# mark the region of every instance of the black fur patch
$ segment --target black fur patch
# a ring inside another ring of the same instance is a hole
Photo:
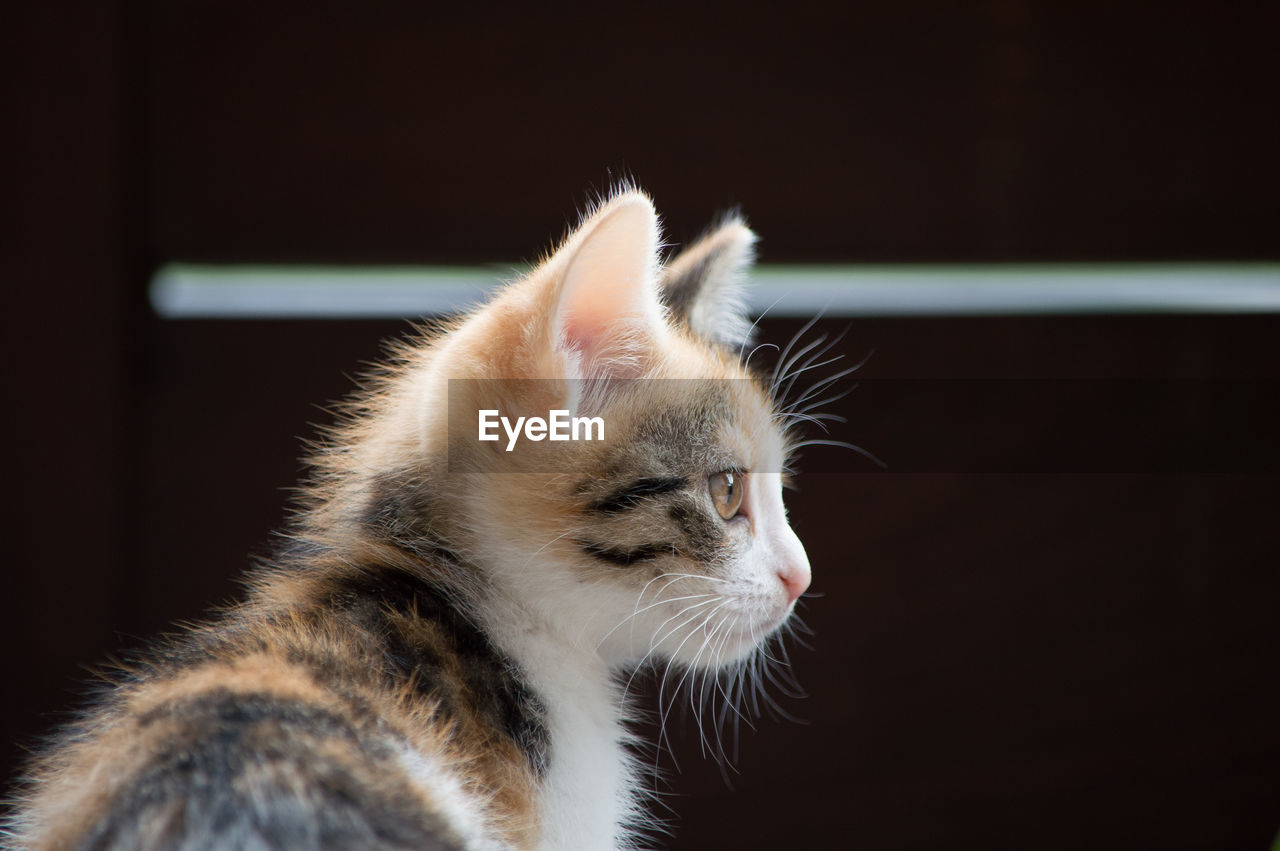
[[[668,508],[668,516],[679,525],[692,557],[700,561],[709,561],[714,559],[719,546],[723,543],[725,536],[723,523],[718,516],[713,517],[708,513],[684,503],[676,503]]]
[[[578,540],[577,542],[586,553],[600,560],[616,566],[626,567],[651,560],[661,555],[674,553],[677,549],[671,544],[649,544],[633,548],[609,547],[599,543]]]
[[[540,777],[549,767],[549,735],[545,725],[545,708],[515,662],[495,647],[478,625],[442,587],[398,569],[378,565],[335,579],[330,588],[329,604],[346,611],[356,624],[372,634],[397,677],[412,681],[417,690],[439,703],[443,714],[458,717],[467,712],[498,733],[512,739]],[[432,622],[447,644],[444,648],[430,642],[415,641],[397,626],[396,615]],[[460,671],[460,678],[444,674],[445,667]]]
[[[648,498],[680,490],[687,485],[686,479],[679,477],[651,477],[636,480],[625,487],[594,503],[589,507],[592,511],[605,514],[615,514],[631,508]]]
[[[393,739],[357,727],[343,716],[305,702],[268,695],[218,690],[200,693],[150,711],[137,718],[141,725],[172,719],[177,725],[171,742],[132,779],[111,804],[108,814],[81,837],[76,847],[119,849],[145,847],[194,848],[225,847],[291,848],[456,849],[461,847],[438,817],[425,810],[396,762]],[[369,776],[386,781],[370,786]]]
[[[457,565],[462,561],[432,526],[430,519],[432,512],[430,506],[423,504],[424,498],[407,475],[392,474],[378,477],[372,485],[372,496],[362,519],[365,525],[375,532],[378,538],[406,551],[431,561],[451,565]]]

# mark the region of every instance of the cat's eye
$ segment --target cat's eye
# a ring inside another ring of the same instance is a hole
[[[714,474],[709,479],[709,491],[717,511],[723,519],[729,520],[735,517],[739,512],[745,492],[745,479],[741,474],[727,471]]]

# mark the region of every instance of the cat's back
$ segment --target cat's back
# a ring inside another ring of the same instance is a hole
[[[271,588],[274,601],[259,599],[153,648],[142,660],[117,672],[101,700],[37,763],[7,844],[17,848],[299,848],[438,849],[506,846],[505,837],[488,823],[491,796],[514,797],[509,769],[469,758],[459,744],[486,733],[480,705],[502,696],[482,693],[461,672],[474,671],[460,655],[477,652],[466,616],[432,596],[430,584],[387,572],[379,576],[351,572],[347,581],[278,579]],[[391,583],[398,583],[403,605],[412,607],[414,634],[407,636],[399,623]],[[408,657],[417,660],[411,672],[400,668]]]

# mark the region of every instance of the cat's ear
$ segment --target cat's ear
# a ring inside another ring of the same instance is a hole
[[[626,378],[639,376],[655,343],[666,327],[659,291],[660,259],[660,226],[652,203],[643,193],[632,191],[616,196],[595,212],[579,229],[564,248],[569,256],[559,283],[553,323],[553,339],[557,348],[568,355],[572,365],[570,373],[583,378]]]
[[[662,297],[675,320],[683,323],[697,335],[712,342],[738,349],[748,343],[752,328],[747,316],[747,303],[744,286],[747,273],[754,261],[756,236],[738,215],[730,215],[671,261],[666,267],[662,288]]]

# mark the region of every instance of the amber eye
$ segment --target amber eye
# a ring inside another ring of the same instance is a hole
[[[709,478],[709,488],[711,497],[720,516],[726,520],[730,520],[737,515],[743,500],[745,489],[745,479],[741,474],[730,472],[721,472],[713,475]]]

